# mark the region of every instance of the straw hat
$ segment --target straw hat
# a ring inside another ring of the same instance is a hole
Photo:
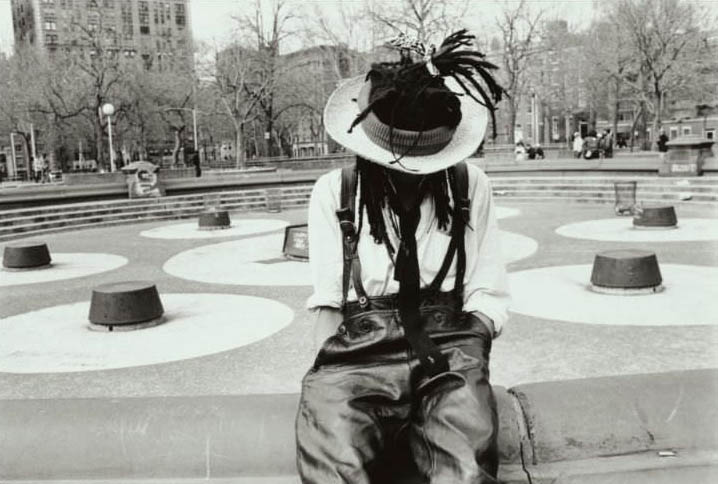
[[[372,113],[349,133],[349,129],[356,117],[367,106],[370,84],[363,75],[344,81],[331,95],[324,109],[324,126],[330,136],[345,148],[366,159],[392,169],[417,174],[429,174],[445,169],[464,160],[473,154],[484,139],[489,114],[487,108],[476,102],[464,92],[454,79],[446,77],[444,81],[447,88],[458,94],[461,112],[461,120],[453,132],[444,127],[426,131],[416,139],[418,132],[395,129],[389,143],[388,126],[384,124]],[[416,144],[415,148],[410,150],[401,146],[412,146]]]

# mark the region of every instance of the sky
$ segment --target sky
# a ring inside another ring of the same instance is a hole
[[[190,0],[190,9],[192,20],[192,29],[195,38],[211,45],[221,46],[229,40],[235,23],[231,18],[246,12],[254,6],[254,0]],[[589,22],[592,15],[594,0],[563,0],[559,1],[543,0],[528,0],[534,6],[548,8],[553,16],[557,15],[568,20],[570,24],[577,26]],[[468,20],[469,26],[474,29],[481,29],[493,23],[492,19],[499,11],[498,2],[490,0],[470,0]],[[297,12],[311,15],[317,7],[331,15],[340,4],[357,6],[362,4],[364,0],[288,0],[295,5]],[[11,53],[13,40],[10,0],[0,0],[0,50]],[[385,3],[399,0],[380,0]],[[512,0],[507,0],[511,3],[517,3]]]

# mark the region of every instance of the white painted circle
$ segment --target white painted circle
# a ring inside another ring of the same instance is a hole
[[[274,286],[301,286],[312,285],[307,263],[285,259],[282,253],[283,233],[264,236],[225,242],[191,249],[180,253],[168,260],[162,269],[169,274],[185,279],[208,283],[235,285]],[[501,247],[507,263],[515,261],[531,255],[537,250],[538,245],[535,240],[520,234],[500,231]]]
[[[619,218],[603,219],[574,223],[562,226],[556,229],[556,233],[563,236],[573,238],[606,241],[635,242],[667,242],[690,241],[703,241],[718,240],[718,219],[702,218],[679,218],[678,227],[666,230],[651,230],[637,229],[633,227],[632,217]]]
[[[0,372],[35,373],[75,372],[150,365],[198,357],[230,350],[256,342],[273,334],[285,327],[293,320],[294,312],[285,305],[269,299],[238,295],[189,293],[161,295],[167,322],[161,325],[135,331],[111,332],[99,332],[88,329],[89,301],[46,308],[6,318],[0,320]]]
[[[538,250],[538,243],[533,239],[524,235],[500,230],[499,233],[501,251],[504,256],[505,263],[510,263],[533,255]]]
[[[514,312],[546,319],[580,323],[608,325],[653,326],[716,325],[718,321],[718,304],[714,301],[718,290],[718,267],[671,264],[660,264],[665,289],[657,294],[628,296],[600,294],[588,289],[592,268],[592,264],[540,268],[510,273],[509,280],[513,301],[510,309]]]
[[[282,253],[284,234],[273,234],[203,246],[182,252],[167,261],[163,267],[166,272],[177,277],[203,282],[236,285],[279,286],[312,285],[307,262],[286,260]]]
[[[112,254],[98,253],[51,253],[52,266],[38,270],[16,271],[0,271],[0,287],[50,282],[88,276],[116,269],[127,264],[128,260],[124,257]]]
[[[496,206],[496,219],[502,219],[519,215],[522,211],[520,209],[512,207],[508,207]]]
[[[141,232],[140,235],[148,238],[171,239],[213,239],[226,237],[250,235],[279,230],[290,224],[284,220],[266,219],[238,219],[241,216],[231,217],[231,226],[225,229],[207,230],[199,230],[197,221],[190,223],[175,224],[158,227]]]

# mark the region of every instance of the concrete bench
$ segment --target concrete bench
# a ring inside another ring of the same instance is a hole
[[[27,400],[0,400],[0,482],[102,482],[106,483],[183,482],[296,483],[294,423],[298,394],[265,395]],[[574,483],[691,482],[718,483],[718,370],[695,370],[657,374],[596,378],[522,385],[507,390],[496,386],[500,417],[501,480],[511,483],[528,482],[561,484]]]

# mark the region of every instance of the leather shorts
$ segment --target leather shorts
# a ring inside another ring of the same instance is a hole
[[[488,365],[492,338],[489,329],[476,317],[468,313],[457,312],[449,294],[443,293],[433,297],[423,297],[420,310],[425,330],[449,361],[449,371],[428,379],[404,337],[393,296],[372,298],[369,311],[349,303],[344,311],[345,318],[335,334],[325,341],[312,368],[304,377],[296,424],[297,436],[297,465],[304,484],[425,482],[430,483],[494,483],[498,466],[497,439],[498,424],[495,399],[489,381]]]

